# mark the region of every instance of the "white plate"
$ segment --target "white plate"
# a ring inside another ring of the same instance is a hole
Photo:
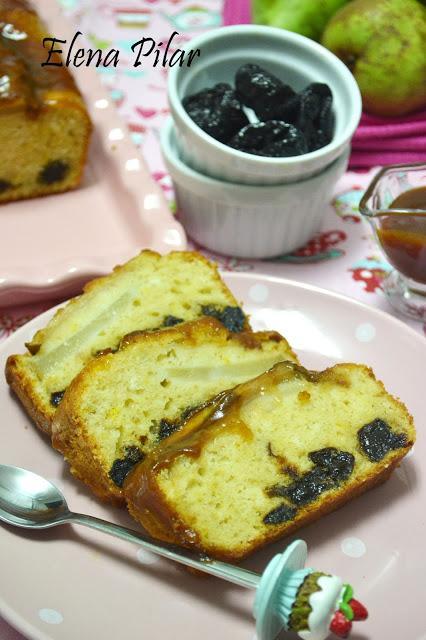
[[[426,425],[425,390],[426,340],[388,315],[338,295],[280,279],[253,275],[226,273],[224,279],[252,316],[255,327],[276,329],[286,335],[307,367],[322,367],[338,361],[355,361],[370,364],[391,392],[401,397],[414,416],[418,431],[415,453],[406,459],[386,484],[373,490],[299,533],[309,544],[309,566],[336,573],[355,586],[356,594],[370,609],[370,620],[357,624],[351,640],[425,640],[426,626],[423,608],[426,601],[426,532],[425,431]],[[81,527],[64,527],[41,532],[32,532],[0,526],[0,614],[33,640],[68,640],[101,638],[105,640],[161,640],[171,637],[181,640],[253,640],[252,593],[214,578],[197,578],[179,567],[140,551],[134,546]],[[123,511],[99,504],[69,473],[59,454],[51,449],[47,440],[34,428],[2,380],[0,384],[0,462],[22,466],[53,480],[64,492],[72,509],[138,528]],[[0,349],[0,368],[9,354],[22,351],[24,342],[51,317],[51,310],[17,331]],[[284,540],[254,555],[245,565],[261,571],[270,557],[288,543]]]

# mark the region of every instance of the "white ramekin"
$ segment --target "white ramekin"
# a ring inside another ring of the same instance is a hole
[[[187,165],[207,175],[231,182],[250,184],[280,184],[304,179],[321,171],[339,157],[347,146],[357,127],[361,114],[361,98],[357,84],[347,67],[332,53],[317,43],[298,34],[271,27],[243,25],[223,28],[205,33],[185,44],[185,51],[199,49],[201,53],[189,66],[175,66],[170,69],[168,80],[168,93],[170,106],[177,130],[177,141],[182,157]],[[273,73],[296,90],[300,90],[312,82],[326,82],[333,92],[335,119],[335,131],[333,139],[328,145],[313,152],[300,156],[285,158],[267,158],[249,154],[233,149],[211,137],[196,125],[182,106],[182,99],[218,82],[228,82],[234,86],[234,75],[239,66],[245,63],[256,63]]]
[[[266,258],[288,253],[304,245],[321,227],[324,215],[336,181],[346,170],[349,154],[349,144],[343,152],[327,169],[313,177],[292,184],[258,186],[230,183],[208,177],[187,166],[179,156],[173,122],[170,117],[161,132],[161,146],[164,159],[173,181],[180,218],[189,236],[205,247],[221,254],[250,258]]]

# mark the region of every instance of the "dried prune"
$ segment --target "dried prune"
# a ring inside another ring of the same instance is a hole
[[[232,307],[230,306],[220,307],[213,305],[203,305],[201,310],[203,315],[213,317],[219,320],[229,331],[237,333],[243,330],[245,323],[245,317],[244,313],[240,307]]]
[[[4,193],[12,187],[12,183],[9,181],[2,179],[0,179],[0,194]]]
[[[159,424],[158,433],[158,440],[160,441],[168,437],[179,428],[180,424],[179,420],[173,421],[166,419],[161,419]]]
[[[299,506],[308,504],[316,499],[325,491],[332,488],[333,484],[325,471],[315,466],[314,469],[308,472],[288,486],[285,492],[285,496],[289,498],[293,503]]]
[[[332,95],[328,85],[321,83],[313,83],[309,85],[298,94],[289,99],[283,106],[280,113],[280,119],[292,124],[302,131],[308,144],[308,150],[312,151],[322,147],[329,143],[332,139],[334,128],[334,117],[332,109]]]
[[[311,453],[309,455],[310,460],[317,466],[326,471],[328,477],[337,482],[345,480],[349,477],[353,470],[354,462],[354,456],[348,452],[339,450],[332,447],[328,447]]]
[[[182,412],[180,416],[180,420],[182,424],[185,420],[186,420],[201,407],[201,403],[197,405],[192,405],[185,408]]]
[[[295,94],[282,105],[279,115],[279,119],[287,123],[295,125],[298,121],[301,108],[301,94]]]
[[[392,450],[407,446],[407,436],[403,433],[398,434],[393,432],[388,424],[383,420],[378,418],[363,426],[358,432],[358,439],[362,450],[371,461],[376,462],[380,461]]]
[[[164,318],[162,325],[164,327],[170,327],[174,326],[183,322],[183,319],[177,317],[172,315],[169,315]]]
[[[188,114],[201,129],[216,139],[222,142],[226,142],[240,129],[248,123],[248,119],[242,108],[242,104],[237,97],[235,92],[230,85],[223,83],[219,83],[210,89],[206,89],[183,99],[182,103]]]
[[[154,429],[158,429],[157,434],[157,440],[160,441],[168,437],[173,433],[179,429],[180,429],[183,424],[192,414],[196,412],[200,405],[192,405],[185,408],[181,413],[179,417],[173,420],[164,418],[160,420],[160,422],[153,425]]]
[[[283,504],[272,510],[262,519],[265,524],[278,524],[292,520],[295,516],[297,512],[297,508],[284,504]]]
[[[315,466],[309,471],[305,473],[288,485],[276,485],[268,490],[268,495],[275,496],[285,497],[298,506],[303,506],[313,501],[320,496],[323,492],[336,487],[342,482],[348,479],[353,470],[354,464],[354,456],[350,453],[330,447],[309,453],[309,457]]]
[[[47,163],[44,167],[40,172],[38,176],[38,182],[43,184],[50,185],[63,180],[67,175],[69,173],[70,167],[68,163],[64,161],[60,160],[55,160]]]
[[[115,460],[109,472],[109,476],[111,479],[117,486],[122,487],[125,479],[134,466],[144,459],[145,455],[138,447],[133,445],[134,446],[128,446],[125,450],[125,457]]]
[[[334,127],[334,115],[332,109],[332,96],[325,98],[321,107],[318,119],[318,130],[324,136],[325,144],[328,144],[331,140],[333,135]]]
[[[311,83],[298,93],[271,73],[256,64],[249,63],[241,66],[237,71],[235,77],[236,91],[227,83],[218,83],[212,88],[206,89],[183,99],[183,105],[190,117],[205,131],[218,140],[246,153],[268,157],[288,157],[301,155],[320,148],[331,141],[334,128],[334,118],[332,108],[332,92],[326,83]],[[252,108],[261,122],[250,123],[243,109],[243,105]]]
[[[314,122],[306,122],[304,129],[305,136],[307,140],[309,148],[309,151],[314,151],[328,144],[332,140],[334,128],[334,115],[332,109],[332,97],[326,97],[321,106],[318,116]]]
[[[291,87],[285,84],[275,76],[256,64],[245,64],[240,67],[237,72],[235,78],[235,84],[238,96],[245,105],[251,107],[259,118],[263,120],[269,120],[279,117],[281,106],[295,93]]]
[[[59,391],[51,393],[50,398],[50,404],[55,407],[58,407],[63,398],[64,394],[65,394],[65,390],[61,390],[63,391]]]
[[[302,133],[292,125],[279,120],[271,120],[266,122],[261,122],[248,125],[241,130],[229,141],[229,145],[239,150],[258,155],[272,157],[285,157],[301,155],[307,152],[307,147],[305,139]]]

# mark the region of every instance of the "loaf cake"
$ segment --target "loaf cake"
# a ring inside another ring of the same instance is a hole
[[[116,349],[122,337],[130,332],[157,328],[195,319],[204,315],[213,316],[222,321],[232,331],[236,332],[249,326],[246,318],[235,299],[222,281],[215,266],[199,254],[188,252],[173,252],[163,257],[151,251],[143,251],[140,255],[114,270],[112,274],[95,280],[87,284],[82,295],[72,300],[54,316],[45,328],[37,332],[27,345],[28,353],[9,357],[6,366],[6,379],[36,424],[44,431],[50,434],[51,421],[66,388],[87,362],[99,352],[108,349]]]
[[[232,561],[242,559],[257,548],[317,519],[386,479],[412,446],[415,436],[413,422],[404,405],[388,394],[369,368],[353,364],[339,364],[318,374],[286,361],[254,379],[218,396],[190,417],[182,427],[134,468],[124,483],[124,492],[130,512],[154,537],[198,549],[211,556]]]
[[[216,318],[204,318],[159,331],[134,333],[124,338],[117,352],[104,354],[91,361],[73,381],[67,390],[53,420],[52,443],[64,456],[70,465],[72,473],[83,481],[101,498],[122,500],[122,486],[127,473],[163,440],[180,427],[181,423],[201,404],[215,396],[219,392],[246,381],[267,370],[274,364],[285,359],[297,361],[286,340],[274,332],[230,332]]]
[[[87,153],[91,129],[91,123],[83,100],[68,69],[62,66],[40,66],[48,57],[48,49],[43,48],[43,39],[49,35],[32,7],[24,0],[0,0],[0,126],[3,143],[0,149],[0,203],[20,199],[60,192],[76,187],[81,179]],[[51,58],[51,63],[61,63],[60,55],[55,53]]]

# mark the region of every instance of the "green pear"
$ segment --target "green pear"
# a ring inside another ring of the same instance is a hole
[[[350,0],[252,0],[253,21],[257,24],[265,24],[269,26],[278,27],[299,33],[315,40],[319,40],[326,24],[335,12],[341,7],[346,4]]]
[[[334,15],[323,33],[322,44],[333,52],[346,63],[353,73],[361,91],[365,110],[380,116],[401,116],[426,106],[426,8],[416,0],[353,0]]]

